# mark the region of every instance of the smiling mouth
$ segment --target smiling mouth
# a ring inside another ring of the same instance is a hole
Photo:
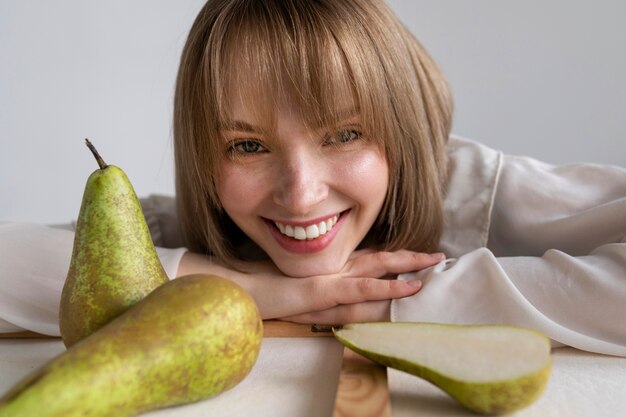
[[[312,240],[324,235],[332,230],[339,218],[343,213],[343,212],[338,215],[332,216],[325,220],[305,226],[297,226],[284,224],[274,221],[273,223],[282,235],[298,240]]]

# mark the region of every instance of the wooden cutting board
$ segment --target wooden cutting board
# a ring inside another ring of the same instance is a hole
[[[386,368],[371,361],[344,347],[342,365],[339,377],[339,381],[334,408],[333,417],[391,417],[391,410]],[[272,320],[264,322],[264,337],[332,337],[332,329],[327,326],[313,326]]]

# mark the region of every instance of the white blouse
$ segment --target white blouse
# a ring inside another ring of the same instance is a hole
[[[507,323],[538,329],[550,337],[554,346],[565,345],[600,353],[626,356],[626,168],[585,164],[552,166],[530,158],[509,156],[468,140],[453,137],[449,146],[451,177],[445,202],[445,230],[440,247],[450,259],[417,274],[424,283],[423,289],[414,296],[392,302],[392,321],[426,321],[465,324]],[[414,278],[409,273],[399,279]]]
[[[566,345],[599,353],[626,356],[626,168],[588,164],[552,166],[530,158],[509,156],[466,139],[452,137],[448,146],[450,176],[445,203],[445,228],[440,247],[449,259],[419,273],[401,275],[398,279],[421,278],[424,283],[422,290],[414,296],[392,301],[392,321],[423,321],[466,324],[487,323],[502,323],[526,326],[540,330],[552,339],[554,346]],[[0,225],[0,332],[30,331],[58,336],[58,305],[63,284],[70,262],[73,240],[73,225],[55,226],[7,223]],[[142,200],[145,215],[163,265],[170,278],[175,277],[181,257],[187,251],[182,246],[176,224],[173,197],[151,196]]]

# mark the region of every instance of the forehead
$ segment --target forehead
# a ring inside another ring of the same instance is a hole
[[[225,121],[242,120],[272,128],[280,115],[299,119],[310,125],[327,125],[335,123],[346,117],[346,113],[353,113],[359,106],[352,88],[348,73],[344,71],[330,75],[295,73],[293,69],[278,68],[270,74],[262,70],[245,65],[241,57],[232,64],[238,71],[226,71],[230,76],[225,80],[224,101],[222,116]]]
[[[359,106],[355,99],[354,95],[343,83],[336,86],[334,95],[331,100],[314,97],[307,99],[298,95],[287,87],[283,86],[276,88],[259,85],[253,89],[244,89],[241,83],[236,83],[229,89],[226,110],[224,115],[226,120],[240,120],[262,125],[274,125],[279,117],[286,117],[299,119],[311,125],[318,125],[331,124],[335,121],[339,121],[353,116],[358,113]]]
[[[222,99],[218,105],[220,115],[227,119],[239,118],[243,115],[260,122],[271,123],[275,120],[277,111],[285,112],[300,117],[308,122],[317,124],[334,122],[337,112],[345,109],[358,107],[351,71],[341,46],[324,32],[307,33],[309,39],[305,46],[297,48],[293,37],[283,31],[276,30],[259,32],[259,25],[244,25],[235,33],[229,33],[221,50],[222,54],[217,70],[216,95]]]

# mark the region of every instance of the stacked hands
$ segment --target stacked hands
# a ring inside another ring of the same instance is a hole
[[[199,254],[189,252],[184,255],[179,267],[177,276],[210,272],[217,275],[226,276],[249,292],[255,300],[263,319],[278,319],[301,323],[341,324],[351,322],[380,321],[390,321],[390,300],[411,296],[417,293],[422,287],[422,282],[418,280],[401,281],[396,279],[398,274],[418,271],[433,266],[446,258],[442,253],[427,254],[404,250],[388,252],[366,249],[355,251],[340,272],[334,274],[313,276],[301,278],[286,277],[271,261],[253,262],[241,262],[235,265],[236,271],[221,264],[214,258]]]

